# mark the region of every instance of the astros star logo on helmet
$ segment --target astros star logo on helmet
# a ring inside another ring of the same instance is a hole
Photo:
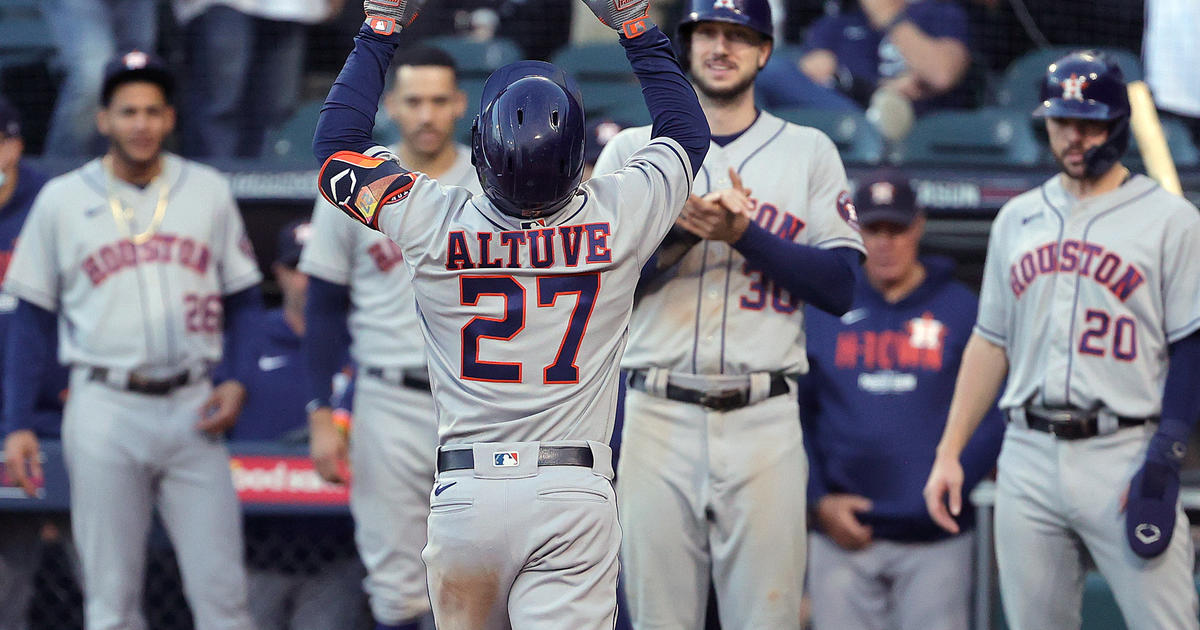
[[[1079,76],[1073,74],[1061,82],[1063,91],[1062,98],[1066,100],[1084,101],[1083,90],[1089,83],[1085,77]]]

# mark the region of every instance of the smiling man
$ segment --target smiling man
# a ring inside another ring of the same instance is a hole
[[[772,53],[771,14],[767,0],[692,0],[676,37],[711,131],[709,150],[680,218],[643,271],[622,367],[630,374],[617,496],[626,525],[622,553],[633,625],[638,628],[691,630],[703,626],[710,583],[716,590],[722,628],[799,628],[806,549],[805,458],[792,377],[806,371],[804,303],[838,315],[850,308],[855,273],[863,249],[841,161],[833,143],[818,130],[788,123],[755,107],[754,81]],[[650,138],[650,126],[623,131],[608,144],[597,161],[596,174],[616,171]]]

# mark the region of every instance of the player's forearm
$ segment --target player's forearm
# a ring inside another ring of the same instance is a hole
[[[759,269],[773,281],[807,303],[836,316],[840,316],[849,310],[852,304],[855,279],[852,264],[858,264],[859,251],[848,248],[821,249],[784,240],[751,221],[744,234],[733,245],[751,265]]]
[[[345,363],[345,351],[350,339],[347,323],[347,317],[350,307],[349,287],[325,281],[316,277],[310,277],[305,308],[306,324],[302,347],[305,363],[309,401],[317,401],[317,406],[329,406],[332,394],[332,379]]]
[[[313,141],[313,153],[322,164],[331,155],[340,150],[345,150],[365,153],[376,144],[371,137],[379,99],[383,91],[386,74],[397,46],[395,42],[376,34],[364,23],[355,38],[355,45],[329,92],[319,117]]]
[[[938,457],[949,456],[957,459],[991,407],[1007,374],[1008,366],[1007,357],[1003,348],[990,342],[977,334],[972,334],[964,350],[963,357],[959,370],[946,426],[937,448]]]
[[[652,118],[652,137],[667,136],[678,142],[688,155],[693,173],[698,172],[710,144],[710,130],[693,88],[684,75],[674,55],[670,40],[656,26],[633,38],[619,37],[634,72],[640,83],[647,108]]]
[[[35,428],[36,397],[42,386],[42,380],[49,371],[50,362],[55,360],[57,316],[54,312],[46,310],[24,300],[20,300],[8,328],[4,357],[3,410],[3,435],[18,430]]]
[[[1200,387],[1196,387],[1200,380],[1200,331],[1199,331],[1169,345],[1169,364],[1163,395],[1160,425],[1156,433],[1161,437],[1155,439],[1168,449],[1174,441],[1186,444],[1200,414]]]
[[[252,348],[258,339],[263,315],[263,303],[260,286],[254,285],[247,289],[225,296],[222,301],[224,311],[223,346],[223,361],[214,372],[214,381],[218,383],[231,379],[243,383],[247,382],[254,360]]]

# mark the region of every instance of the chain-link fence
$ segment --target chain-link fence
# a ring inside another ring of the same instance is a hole
[[[297,575],[314,575],[326,567],[356,557],[348,517],[296,517],[247,518],[247,564],[251,571],[269,568]],[[31,515],[27,518],[43,520],[42,540],[34,582],[34,592],[29,614],[29,630],[83,630],[83,602],[78,580],[77,560],[69,537],[69,524],[65,517],[43,517]],[[156,524],[148,543],[143,609],[150,630],[191,630],[193,625],[191,613],[184,596],[177,560],[163,529]],[[365,596],[358,587],[361,572],[353,576],[347,590],[358,589],[357,614],[340,622],[337,630],[365,630],[371,627]]]

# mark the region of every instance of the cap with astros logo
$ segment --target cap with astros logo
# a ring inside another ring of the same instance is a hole
[[[135,49],[122,53],[108,62],[105,67],[101,95],[101,104],[108,104],[117,87],[126,83],[138,81],[148,81],[161,87],[168,102],[173,99],[175,84],[174,77],[163,60],[154,54]]]
[[[859,225],[866,227],[876,223],[887,222],[908,227],[919,213],[915,193],[905,178],[892,174],[887,174],[864,178],[859,184],[854,199]]]
[[[307,242],[311,234],[311,225],[308,221],[298,220],[289,223],[281,229],[278,235],[276,258],[276,262],[291,268],[297,267],[304,246]]]

